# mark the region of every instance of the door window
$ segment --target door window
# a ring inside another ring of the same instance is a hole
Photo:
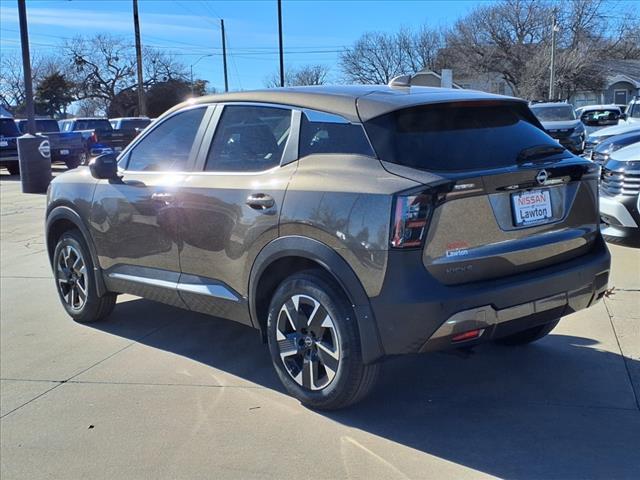
[[[178,113],[166,119],[155,128],[138,143],[130,153],[127,170],[132,171],[185,171],[197,132],[207,107],[201,107],[188,110]]]
[[[218,123],[212,144],[208,153],[205,171],[249,172],[264,171],[279,165],[291,130],[291,109],[262,106],[234,105],[225,107]]]
[[[355,154],[375,156],[367,139],[362,126],[349,123],[346,119],[336,115],[304,109],[300,128],[299,157],[315,154],[327,154],[331,153],[344,154]]]

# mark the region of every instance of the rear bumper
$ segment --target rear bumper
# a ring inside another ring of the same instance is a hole
[[[62,147],[56,148],[51,150],[51,154],[52,160],[57,161],[64,161],[71,158],[76,158],[80,156],[85,151],[84,147],[79,147],[69,148]],[[68,153],[63,153],[65,151]]]
[[[443,285],[430,276],[423,266],[420,252],[390,252],[387,273],[381,294],[371,300],[384,352],[389,355],[439,350],[482,342],[553,320],[589,306],[601,298],[607,287],[610,265],[610,255],[603,240],[599,238],[589,253],[569,261],[541,269],[496,280],[453,286]],[[479,338],[467,342],[452,343],[452,336],[474,329],[484,330]]]

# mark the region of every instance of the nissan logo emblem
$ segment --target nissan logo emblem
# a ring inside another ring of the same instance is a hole
[[[537,175],[536,174],[536,179],[538,183],[538,184],[543,185],[545,184],[548,178],[548,173],[547,171],[543,169],[544,170],[539,171]]]

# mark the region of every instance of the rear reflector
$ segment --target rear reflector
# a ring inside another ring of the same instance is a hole
[[[459,342],[474,339],[480,337],[483,331],[483,329],[475,329],[452,337],[452,342]]]

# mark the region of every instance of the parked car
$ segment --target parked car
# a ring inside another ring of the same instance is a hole
[[[57,120],[46,118],[35,119],[36,128],[36,132],[47,137],[49,141],[52,161],[57,162],[64,162],[69,169],[75,168],[86,161],[87,155],[84,142],[81,134],[77,132],[60,132]],[[16,119],[15,122],[22,135],[27,133],[27,119]]]
[[[640,128],[635,131],[630,133],[612,136],[599,143],[593,151],[590,159],[600,164],[602,164],[607,161],[613,153],[620,149],[635,143],[640,142]]]
[[[634,97],[630,102],[627,107],[622,118],[618,124],[631,125],[635,124],[640,126],[640,97]]]
[[[543,126],[549,135],[557,140],[562,145],[574,153],[579,154],[583,152],[586,135],[585,125],[576,116],[572,105],[566,103],[554,102],[538,103],[529,106]]]
[[[131,132],[137,135],[139,133],[151,123],[151,120],[147,117],[124,117],[120,118],[114,118],[109,120],[114,130],[122,130],[126,131]]]
[[[20,171],[19,166],[19,160],[17,148],[17,139],[21,134],[17,128],[12,117],[4,116],[0,116],[0,166],[5,167],[11,175],[18,175]]]
[[[590,134],[600,129],[605,127],[617,125],[622,116],[622,113],[619,107],[615,105],[592,105],[578,108],[575,112],[577,117],[580,119],[585,126],[587,134]]]
[[[86,168],[58,175],[51,184],[47,199],[46,242],[60,299],[68,314],[80,323],[102,320],[113,310],[117,295],[125,292],[244,323],[259,330],[269,349],[275,370],[288,391],[306,405],[321,409],[340,408],[358,401],[373,387],[382,359],[392,355],[467,347],[491,340],[511,345],[527,344],[548,334],[563,316],[592,305],[606,293],[611,258],[600,233],[597,206],[599,167],[567,151],[546,133],[524,101],[475,91],[417,87],[347,86],[293,88],[208,96],[174,107],[129,145],[120,156],[99,156]]]
[[[640,125],[636,124],[627,124],[623,125],[619,125],[598,130],[589,135],[585,143],[585,149],[583,153],[583,157],[591,159],[592,151],[602,142],[614,136],[626,134],[640,131]]]
[[[82,134],[88,152],[91,157],[107,153],[120,153],[137,134],[130,132],[114,131],[108,119],[104,118],[73,118],[59,121],[60,131],[65,132],[78,132]]]
[[[635,246],[640,246],[640,202],[639,198],[640,190],[640,143],[635,143],[613,153],[602,169],[600,193],[600,208],[601,218],[604,224],[603,233],[607,241]]]

